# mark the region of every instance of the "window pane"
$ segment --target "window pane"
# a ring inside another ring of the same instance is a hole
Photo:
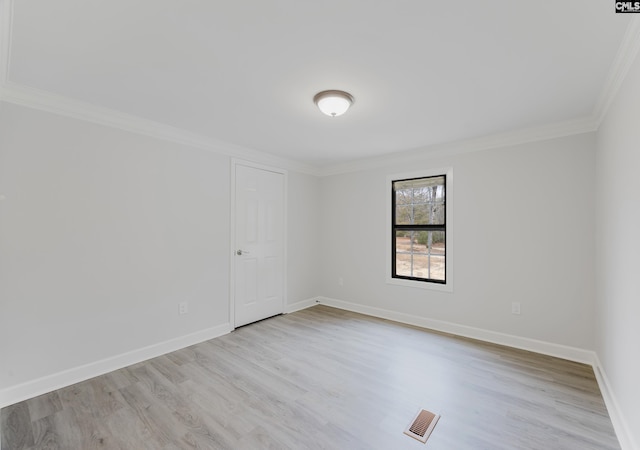
[[[436,186],[444,186],[445,175],[431,177],[419,178],[406,180],[394,181],[395,189],[399,190],[416,188],[420,189],[420,188]]]
[[[402,205],[411,204],[412,202],[412,197],[413,193],[411,189],[400,189],[396,188],[395,195],[396,204],[398,205]]]
[[[413,254],[413,277],[423,278],[424,279],[428,279],[428,273],[429,269],[428,264],[428,258],[426,254]]]
[[[430,219],[430,224],[438,224],[440,225],[445,224],[445,206],[444,202],[434,202],[432,205],[432,209]]]
[[[422,203],[414,205],[414,213],[413,220],[412,224],[430,224],[430,212],[431,208],[429,204]]]
[[[403,276],[412,277],[413,270],[412,267],[412,256],[413,238],[414,232],[410,231],[396,231],[396,275]]]
[[[395,256],[396,270],[395,275],[430,280],[434,280],[445,281],[445,231],[396,231],[396,252]]]
[[[409,224],[413,224],[413,205],[397,205],[396,208],[396,224],[405,225]]]
[[[426,225],[445,225],[445,176],[439,176],[419,179],[398,181],[394,182],[395,198],[396,202],[395,219],[395,224],[405,225],[409,224]]]
[[[442,238],[441,242],[437,242],[435,236],[433,237],[433,241],[430,253],[430,278],[436,280],[445,281],[445,249],[444,232],[437,232],[437,231],[432,234],[440,233],[442,234]]]

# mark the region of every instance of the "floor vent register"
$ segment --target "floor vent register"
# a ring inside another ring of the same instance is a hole
[[[421,442],[425,443],[439,420],[440,416],[429,411],[423,409],[418,411],[410,425],[405,429],[404,433],[413,438]]]

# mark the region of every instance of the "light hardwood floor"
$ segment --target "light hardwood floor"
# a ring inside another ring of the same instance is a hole
[[[262,449],[425,449],[429,450],[498,449],[619,449],[618,443],[591,367],[573,362],[433,332],[318,305],[296,313],[280,316],[241,328],[228,335],[159,357],[2,409],[2,450],[35,449]],[[403,430],[421,407],[442,415],[426,445],[403,434]]]

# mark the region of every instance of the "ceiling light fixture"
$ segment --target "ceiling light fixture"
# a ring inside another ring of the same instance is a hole
[[[318,93],[313,97],[314,102],[323,113],[329,116],[334,117],[344,114],[354,102],[353,96],[346,92],[338,90],[327,90]]]

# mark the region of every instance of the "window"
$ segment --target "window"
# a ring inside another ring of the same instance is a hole
[[[391,180],[392,193],[391,220],[391,278],[442,284],[447,284],[447,205],[446,201],[447,181],[447,173],[431,176]]]

